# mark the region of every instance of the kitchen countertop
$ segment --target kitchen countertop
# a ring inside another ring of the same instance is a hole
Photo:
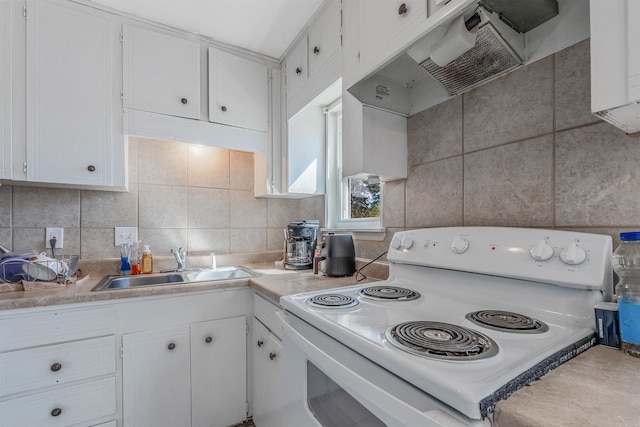
[[[640,359],[629,356],[619,350],[601,346],[595,346],[548,373],[539,380],[517,391],[506,400],[500,402],[496,405],[494,419],[496,427],[536,427],[605,426],[609,427],[640,426]]]
[[[115,300],[136,297],[143,297],[244,287],[251,286],[278,305],[281,296],[297,293],[353,285],[357,284],[354,276],[338,278],[332,278],[320,275],[314,275],[311,270],[295,271],[274,267],[273,263],[245,264],[245,266],[263,275],[249,279],[240,279],[170,285],[148,286],[126,289],[122,289],[92,292],[91,289],[106,275],[102,272],[93,275],[90,270],[90,275],[74,284],[70,284],[63,288],[44,289],[25,291],[0,292],[0,311],[14,309],[99,301]],[[376,279],[366,279],[370,281]]]

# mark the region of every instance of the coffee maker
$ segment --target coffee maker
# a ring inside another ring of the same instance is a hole
[[[313,268],[313,260],[316,247],[317,234],[319,227],[319,220],[303,220],[289,223],[285,231],[285,246],[284,255],[285,253],[284,265],[285,269],[296,270],[309,269]]]

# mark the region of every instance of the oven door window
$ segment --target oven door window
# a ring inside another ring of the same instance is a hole
[[[320,423],[324,427],[364,426],[371,427],[385,427],[387,426],[360,403],[325,374],[311,362],[307,361],[307,403],[309,408]]]

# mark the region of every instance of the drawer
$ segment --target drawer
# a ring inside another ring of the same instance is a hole
[[[280,307],[270,302],[263,297],[256,293],[254,293],[254,316],[258,319],[275,335],[280,339],[282,339],[282,330],[278,316],[277,317],[277,312],[281,310]]]
[[[0,402],[0,426],[39,427],[43,426],[52,427],[65,426],[82,423],[115,414],[116,410],[116,400],[115,377],[94,381],[47,392],[40,393]]]
[[[29,314],[23,314],[0,318],[0,353],[13,350],[56,343],[110,335],[115,334],[115,319],[112,307],[101,307],[103,308],[54,310]]]
[[[29,391],[44,387],[59,385],[115,372],[115,357],[116,353],[115,336],[106,337],[33,348],[0,354],[0,396]]]

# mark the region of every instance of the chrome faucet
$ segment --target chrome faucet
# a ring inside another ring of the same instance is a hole
[[[186,250],[182,247],[181,246],[178,250],[174,249],[171,249],[171,251],[175,257],[178,265],[178,270],[184,270],[186,266]]]

